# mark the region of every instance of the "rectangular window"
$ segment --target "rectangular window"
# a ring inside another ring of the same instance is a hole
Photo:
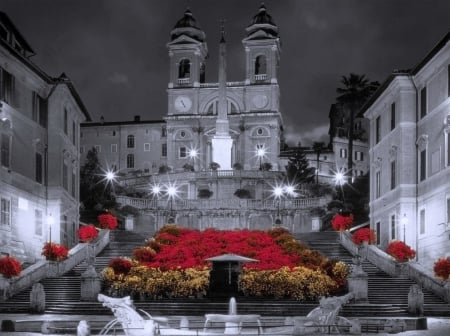
[[[186,158],[187,154],[186,147],[180,147],[179,150],[179,158]]]
[[[396,107],[395,103],[392,103],[391,106],[391,113],[390,117],[391,117],[390,121],[391,129],[392,131],[395,127],[396,123]]]
[[[450,134],[448,133],[446,133],[446,148],[447,146],[446,150],[447,160],[446,159],[447,166],[450,166]]]
[[[377,171],[375,177],[376,179],[375,184],[376,182],[375,191],[375,198],[379,198],[381,194],[381,184],[380,186],[381,180],[381,172],[379,171]]]
[[[420,181],[421,181],[425,180],[426,176],[426,159],[427,155],[426,153],[426,149],[425,149],[420,152],[420,163],[419,161],[420,167]]]
[[[63,163],[62,176],[62,184],[64,189],[68,191],[68,167],[66,163]]]
[[[35,209],[35,235],[40,236],[42,236],[43,222],[43,214],[41,210],[37,209]]]
[[[46,128],[47,126],[48,111],[47,104],[47,100],[41,97],[35,92],[33,92],[32,95],[32,115],[33,121],[39,123],[42,127]]]
[[[41,153],[36,152],[35,155],[35,181],[42,184],[43,180],[43,158]]]
[[[364,159],[364,153],[360,151],[355,151],[354,154],[354,159],[357,161],[363,161]]]
[[[151,148],[150,143],[144,143],[144,151],[150,151]]]
[[[111,151],[112,153],[116,153],[117,151],[117,147],[118,149],[117,144],[111,144]]]
[[[448,97],[450,97],[450,65],[448,65],[447,73],[448,81],[447,80],[448,88]]]
[[[448,227],[449,222],[450,224],[450,198],[447,198],[446,202],[447,204],[446,213],[447,211],[447,221],[446,219],[447,227]]]
[[[396,238],[396,218],[395,214],[391,216],[391,240],[395,240]]]
[[[167,131],[166,127],[162,127],[161,130],[161,137],[167,137]]]
[[[66,108],[64,108],[64,114],[63,118],[64,116],[63,125],[64,132],[67,136],[68,132],[68,112]]]
[[[5,134],[1,134],[1,155],[0,160],[1,158],[1,164],[3,167],[10,168],[10,146],[11,138],[9,135]]]
[[[431,154],[431,174],[433,174],[437,173],[440,169],[440,156],[441,152],[439,148],[432,153]]]
[[[134,148],[135,146],[135,139],[134,135],[128,135],[127,138],[127,148]]]
[[[376,243],[378,246],[381,242],[381,234],[380,229],[381,231],[381,224],[380,222],[376,222]]]
[[[96,151],[96,153],[100,153],[101,151],[101,146],[99,145],[95,145],[94,147]]]
[[[420,233],[421,234],[425,234],[425,209],[421,209],[420,212],[419,217]]]
[[[76,172],[74,171],[72,171],[71,182],[71,193],[72,197],[76,198]]]
[[[347,149],[343,148],[341,148],[340,151],[340,158],[347,158]]]
[[[15,79],[13,75],[12,75],[7,71],[3,69],[1,69],[1,74],[0,72],[1,77],[0,84],[0,99],[12,106],[14,105],[15,85]]]
[[[134,154],[128,154],[127,157],[127,168],[134,168]]]
[[[1,209],[0,216],[0,223],[1,225],[10,226],[11,224],[11,204],[10,200],[5,198],[1,198],[0,204]]]
[[[76,143],[76,124],[74,120],[72,123],[72,142],[74,146],[78,145]]]
[[[167,157],[167,144],[165,143],[162,144],[161,152],[161,156],[163,157]]]
[[[423,118],[427,113],[427,90],[426,86],[422,88],[420,92],[420,118]]]
[[[381,134],[380,132],[381,122],[380,116],[378,116],[375,121],[375,142],[376,144],[380,142]]]
[[[391,190],[393,190],[396,186],[396,161],[394,160],[392,161],[391,162],[391,176],[390,180]]]

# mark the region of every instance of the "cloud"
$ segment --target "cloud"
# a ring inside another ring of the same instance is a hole
[[[108,77],[108,79],[111,83],[116,84],[123,84],[128,85],[129,81],[128,75],[121,73],[116,72],[114,73]]]
[[[296,130],[294,125],[287,125],[285,129],[285,142],[292,146],[296,146],[300,142],[302,146],[311,146],[315,142],[323,142],[328,145],[329,139],[328,132],[329,126],[325,124],[324,125],[320,125],[316,127],[310,128],[304,131],[297,129]]]

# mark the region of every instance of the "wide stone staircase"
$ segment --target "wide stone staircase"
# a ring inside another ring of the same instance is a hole
[[[382,271],[365,259],[362,263],[362,268],[368,275],[368,304],[347,304],[340,313],[344,316],[406,316],[408,305],[408,295],[410,288],[415,282],[405,277],[393,277]],[[353,264],[353,256],[339,243],[339,233],[334,231],[324,231],[300,234],[295,237],[312,249],[320,252],[328,258],[340,260],[345,262],[349,265]],[[423,290],[424,296],[424,316],[450,316],[450,305],[430,291]]]

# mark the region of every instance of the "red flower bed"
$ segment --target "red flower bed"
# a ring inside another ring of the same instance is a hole
[[[332,228],[337,231],[342,231],[350,229],[353,224],[354,219],[353,214],[345,215],[343,215],[339,213],[335,214],[331,221]]]
[[[22,271],[22,267],[19,261],[12,257],[7,256],[7,257],[0,258],[0,274],[1,274],[6,278],[11,278],[11,277],[20,275],[21,271]]]
[[[46,242],[48,243],[45,243],[42,251],[42,255],[46,257],[47,260],[56,261],[60,261],[66,259],[68,256],[68,248],[63,245],[58,244],[50,242]]]
[[[78,231],[78,237],[81,242],[89,242],[97,238],[98,234],[98,232],[97,228],[93,225],[86,225],[81,227],[80,227]]]
[[[388,245],[386,252],[397,260],[397,261],[404,262],[414,258],[416,254],[416,252],[403,242],[394,240]]]
[[[109,213],[105,213],[98,216],[98,221],[100,228],[112,230],[116,229],[118,225],[118,222],[116,217]]]
[[[124,275],[128,274],[130,270],[133,265],[131,261],[129,259],[123,258],[115,258],[111,259],[108,265],[108,266],[112,268],[116,274],[124,274]]]
[[[375,231],[369,228],[361,228],[353,233],[352,236],[352,240],[355,244],[360,245],[364,242],[366,242],[370,244],[374,243],[376,241],[375,232]]]
[[[435,276],[436,276],[443,279],[444,280],[450,280],[450,259],[448,258],[440,258],[435,262],[434,266],[434,270]]]

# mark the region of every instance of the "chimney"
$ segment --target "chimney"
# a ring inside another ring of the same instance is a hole
[[[135,115],[134,117],[134,121],[137,122],[141,121],[140,120],[140,115]]]

